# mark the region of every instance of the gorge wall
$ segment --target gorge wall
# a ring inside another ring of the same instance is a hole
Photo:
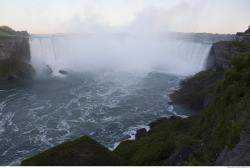
[[[3,26],[1,27],[0,28],[0,80],[11,79],[30,78],[34,72],[34,71],[31,65],[29,64],[30,60],[29,36],[30,35],[26,32],[17,32],[7,27]]]

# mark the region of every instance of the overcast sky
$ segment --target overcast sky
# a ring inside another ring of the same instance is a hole
[[[125,32],[129,31],[142,32],[163,32],[170,31],[193,32],[233,33],[245,30],[250,24],[250,0],[0,0],[0,25],[7,25],[17,30],[27,30],[32,33],[52,33],[75,32]]]

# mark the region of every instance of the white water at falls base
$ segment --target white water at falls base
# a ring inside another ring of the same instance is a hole
[[[111,70],[148,73],[149,72],[162,72],[184,76],[196,73],[204,69],[205,62],[212,44],[194,42],[186,40],[171,40],[154,37],[128,36],[117,35],[103,36],[75,36],[52,35],[48,36],[32,36],[30,39],[30,43],[32,63],[35,68],[38,75],[44,74],[47,65],[53,70],[53,75],[59,75],[58,70],[64,70],[78,72]]]

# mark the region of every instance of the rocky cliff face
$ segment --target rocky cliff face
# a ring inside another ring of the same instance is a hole
[[[224,166],[249,166],[250,164],[250,127],[250,123],[249,121],[246,127],[241,133],[240,138],[240,142],[231,150],[227,147],[221,152],[215,163],[215,165]]]
[[[207,59],[207,66],[206,68],[210,70],[217,70],[215,71],[221,70],[225,70],[229,68],[230,68],[230,60],[234,57],[238,56],[243,53],[247,53],[250,52],[250,25],[249,28],[244,32],[240,32],[235,35],[235,37],[231,38],[231,41],[225,40],[227,41],[221,41],[214,44],[213,45],[211,49],[210,53]]]
[[[207,60],[207,69],[212,69],[217,71],[220,70],[224,70],[230,68],[230,60],[234,57],[238,56],[242,53],[250,52],[250,43],[246,41],[241,42],[235,41],[229,41],[225,42],[225,41],[223,42],[219,42],[214,44],[211,49],[210,53]]]
[[[7,32],[2,30],[1,31],[1,26],[0,28],[0,80],[7,79],[12,79],[27,78],[31,77],[34,71],[32,67],[29,62],[30,62],[30,55],[29,40],[29,36],[27,32],[16,32],[8,30]]]

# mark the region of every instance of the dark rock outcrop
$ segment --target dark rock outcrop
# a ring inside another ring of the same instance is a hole
[[[221,41],[214,44],[213,45],[211,49],[210,53],[207,59],[207,69],[210,69],[218,71],[219,70],[225,70],[229,68],[230,68],[230,62],[232,58],[238,56],[242,53],[245,53],[250,52],[250,27],[244,32],[240,32],[236,34],[235,39],[236,40],[230,41]]]
[[[248,122],[247,127],[241,132],[240,141],[235,147],[231,150],[227,147],[221,152],[215,163],[215,165],[224,166],[249,166],[250,164],[250,122]]]
[[[50,149],[35,156],[31,158],[24,160],[21,164],[21,165],[26,166],[111,166],[126,165],[126,162],[122,159],[92,139],[86,136],[82,136],[84,137],[78,138],[79,139],[73,141],[69,141]]]
[[[59,70],[59,73],[63,75],[68,75],[68,72],[65,70]]]
[[[242,42],[234,41],[230,41],[232,42],[221,42],[215,43],[212,47],[209,55],[207,61],[207,69],[210,69],[218,71],[221,70],[225,70],[229,68],[231,64],[230,63],[231,59],[238,56],[242,53],[250,52],[250,46],[249,42],[246,41]]]
[[[11,31],[12,29],[4,27],[0,27],[0,79],[12,79],[27,78],[31,77],[34,72],[33,68],[32,67],[29,62],[30,62],[30,55],[29,40],[29,36],[27,32],[19,32]]]
[[[137,139],[146,135],[147,135],[147,130],[144,128],[137,130],[135,138]]]

